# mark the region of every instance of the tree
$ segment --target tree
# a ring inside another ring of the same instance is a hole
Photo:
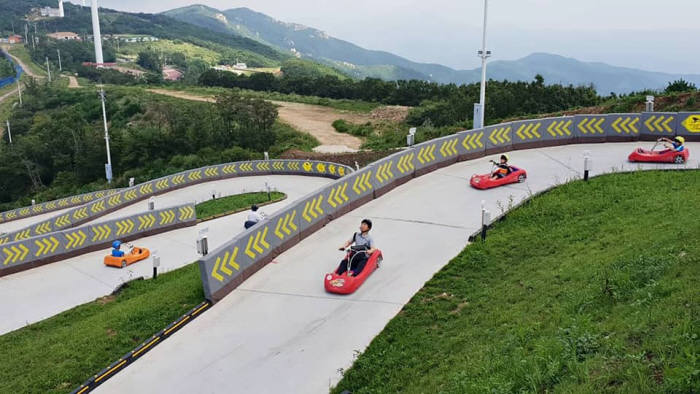
[[[671,82],[670,81],[665,90],[666,93],[679,92],[692,92],[697,90],[696,85],[691,82],[687,82],[682,78]]]
[[[147,69],[158,73],[162,73],[162,63],[160,57],[158,53],[150,49],[139,52],[137,60],[137,64]]]

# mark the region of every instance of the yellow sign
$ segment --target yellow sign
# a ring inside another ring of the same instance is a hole
[[[682,124],[686,129],[687,130],[692,133],[700,133],[700,114],[696,114],[698,115],[691,115],[686,118],[682,123]]]

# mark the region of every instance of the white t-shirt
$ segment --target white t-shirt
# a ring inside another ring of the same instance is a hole
[[[261,214],[257,211],[251,211],[248,216],[247,221],[254,222],[252,223],[257,223],[263,220],[263,218]]]

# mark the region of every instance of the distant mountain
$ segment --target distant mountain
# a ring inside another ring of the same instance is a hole
[[[264,14],[245,8],[239,8],[222,11],[202,5],[194,5],[165,12],[168,16],[222,33],[234,33],[280,49],[284,52],[331,65],[352,76],[359,77],[376,77],[388,80],[403,79],[419,79],[447,83],[470,83],[480,80],[480,69],[468,70],[457,70],[437,64],[418,63],[384,51],[367,50],[349,42],[332,37],[319,30],[297,24],[278,21]],[[488,67],[488,77],[497,80],[532,80],[536,74],[541,74],[547,83],[580,84],[593,84],[601,95],[612,92],[625,93],[647,89],[661,89],[669,82],[681,78],[700,86],[700,75],[684,75],[660,73],[613,66],[602,63],[589,63],[552,54],[536,53],[521,59],[512,61],[492,61]]]

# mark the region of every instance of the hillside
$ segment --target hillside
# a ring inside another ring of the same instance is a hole
[[[117,34],[147,34],[163,39],[180,40],[215,51],[257,67],[276,66],[292,56],[282,53],[278,50],[262,43],[233,33],[217,32],[177,20],[161,14],[136,14],[100,8],[100,21],[102,35]],[[89,35],[92,31],[90,8],[64,2],[66,17],[46,19],[37,24],[38,32],[72,31],[82,35]],[[17,27],[25,25],[21,18],[33,8],[47,5],[54,6],[55,1],[39,0],[17,2],[13,0],[0,0],[0,12],[3,16],[0,26],[0,30],[7,31],[11,22]],[[11,18],[4,18],[5,14]]]
[[[221,33],[234,33],[277,48],[286,53],[294,54],[331,65],[357,78],[376,77],[387,80],[406,79],[418,79],[446,83],[469,83],[479,81],[481,69],[457,70],[437,64],[417,63],[391,53],[364,49],[347,41],[335,38],[319,30],[298,24],[281,22],[261,13],[245,8],[239,8],[222,11],[200,5],[194,5],[165,12],[165,15]],[[600,94],[625,93],[647,89],[662,89],[668,82],[681,78],[700,85],[700,74],[692,75],[667,74],[613,66],[602,63],[590,63],[551,54],[537,53],[521,59],[511,61],[499,60],[491,62],[489,66],[489,78],[497,80],[528,81],[539,73],[550,83],[582,85],[592,84]]]

